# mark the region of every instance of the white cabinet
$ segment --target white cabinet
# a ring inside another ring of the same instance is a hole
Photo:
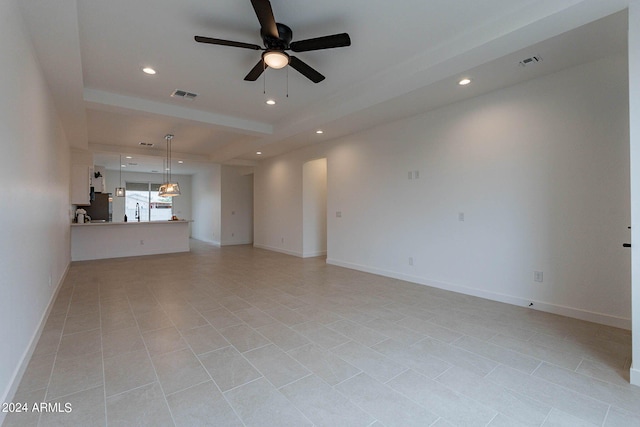
[[[104,193],[105,191],[105,178],[106,177],[102,176],[96,178],[95,175],[96,172],[91,172],[91,182],[90,186],[94,188],[94,192],[99,193]]]
[[[94,188],[94,192],[98,193],[102,193],[106,192],[105,175],[106,171],[104,167],[100,166],[94,166],[91,171],[91,182],[90,186]],[[94,175],[98,174],[101,176],[97,177]]]
[[[90,189],[91,177],[90,179],[91,168],[85,165],[72,165],[71,172],[71,204],[76,205],[90,205]]]

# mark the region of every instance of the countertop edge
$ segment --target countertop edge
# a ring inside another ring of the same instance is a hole
[[[101,226],[119,226],[142,225],[174,224],[179,223],[188,223],[195,222],[192,220],[168,220],[164,221],[155,221],[139,222],[135,221],[125,222],[100,222],[79,224],[75,223],[69,224],[73,227]]]

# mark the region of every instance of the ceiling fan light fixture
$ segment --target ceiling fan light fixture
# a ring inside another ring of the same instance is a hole
[[[262,57],[267,66],[274,69],[280,69],[284,67],[289,64],[289,55],[284,52],[275,50],[268,50],[263,53]]]

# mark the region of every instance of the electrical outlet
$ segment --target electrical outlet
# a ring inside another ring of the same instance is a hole
[[[420,178],[420,174],[418,170],[416,170],[415,172],[414,170],[414,175],[415,179],[419,179]]]
[[[463,212],[459,212],[458,215],[458,221],[463,222],[465,221],[465,214]]]
[[[140,240],[140,245],[144,245],[144,240]]]
[[[342,212],[340,211],[336,211],[336,216],[337,218],[341,218],[342,216]]]
[[[284,243],[284,237],[281,237],[281,243]]]
[[[408,179],[411,180],[413,179],[413,171],[409,171],[408,174]]]
[[[408,262],[410,266],[413,266],[414,265],[414,261],[413,257],[409,257]]]
[[[534,271],[534,281],[537,282],[542,283],[543,281],[543,272],[541,271]]]

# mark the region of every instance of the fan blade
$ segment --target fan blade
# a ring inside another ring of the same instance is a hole
[[[203,43],[219,45],[235,47],[250,49],[255,50],[262,50],[262,48],[258,45],[240,42],[226,40],[206,37],[199,36],[195,36],[194,38],[196,42]]]
[[[290,49],[295,52],[303,52],[315,50],[328,49],[340,47],[351,46],[351,41],[349,36],[346,32],[345,33],[337,34],[321,37],[293,42],[290,45]]]
[[[306,77],[315,83],[319,83],[326,78],[318,72],[307,64],[302,61],[296,57],[292,56],[291,55],[289,65]]]
[[[262,58],[245,77],[244,80],[249,81],[254,81],[258,79],[263,72],[266,66],[263,61]]]
[[[263,33],[277,39],[279,35],[277,28],[276,23],[271,6],[269,0],[251,0],[251,2],[258,19]]]

